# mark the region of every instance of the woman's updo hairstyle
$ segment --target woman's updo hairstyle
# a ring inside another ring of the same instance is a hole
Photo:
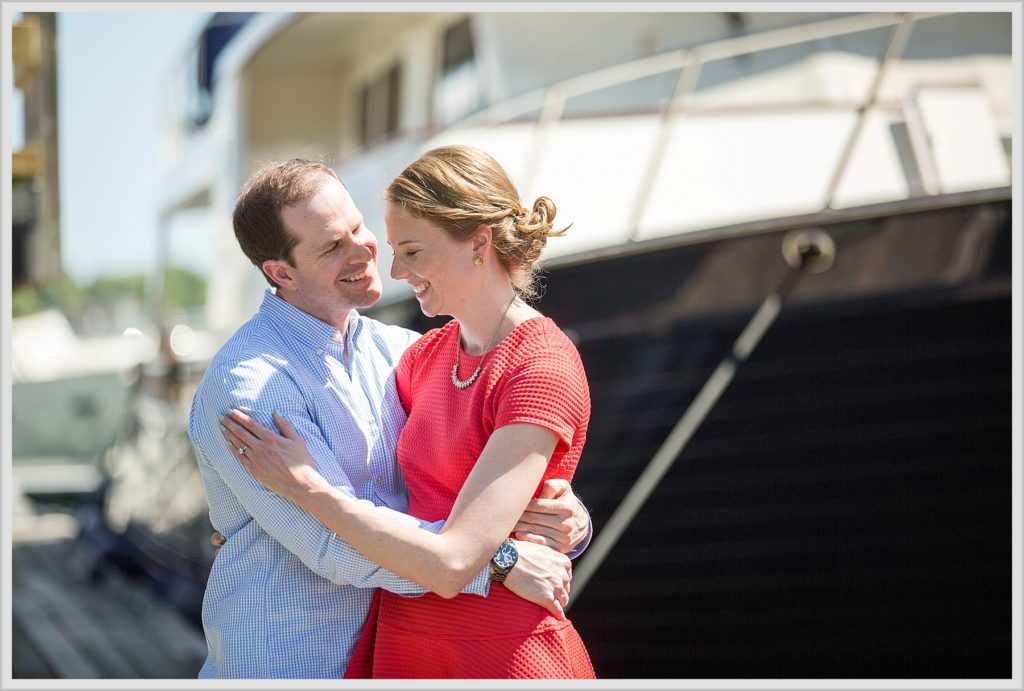
[[[541,196],[535,201],[530,211],[522,206],[519,195],[507,173],[490,155],[473,147],[457,145],[435,148],[425,153],[407,167],[391,182],[386,191],[386,200],[401,205],[410,213],[443,229],[459,241],[469,240],[482,222],[492,227],[492,242],[500,262],[509,274],[513,287],[521,297],[528,299],[537,297],[537,263],[549,237],[562,235],[568,228],[552,231],[557,207],[549,197]]]

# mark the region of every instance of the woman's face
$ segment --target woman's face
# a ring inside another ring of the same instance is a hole
[[[455,315],[471,296],[472,289],[470,272],[474,269],[472,242],[454,240],[447,232],[426,220],[414,216],[399,204],[386,201],[384,217],[388,242],[394,254],[391,270],[391,278],[405,281],[412,286],[423,313],[428,316]]]

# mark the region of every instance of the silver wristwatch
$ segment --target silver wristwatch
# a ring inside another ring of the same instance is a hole
[[[499,583],[503,583],[508,574],[518,561],[519,554],[514,542],[507,538],[498,548],[490,562],[490,574],[491,580]]]

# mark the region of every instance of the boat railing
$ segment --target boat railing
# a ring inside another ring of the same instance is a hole
[[[880,103],[879,95],[888,70],[904,51],[914,26],[920,21],[949,14],[940,12],[906,13],[893,12],[856,14],[727,38],[622,63],[569,78],[490,105],[451,125],[451,129],[496,127],[530,118],[536,127],[519,183],[522,189],[529,189],[536,177],[553,128],[567,118],[566,103],[573,98],[675,72],[675,86],[654,115],[659,118],[658,130],[648,151],[640,185],[632,202],[628,240],[634,242],[641,239],[641,222],[663,163],[675,122],[684,114],[700,113],[709,107],[716,114],[748,112],[752,106],[741,103],[701,107],[694,98],[702,68],[713,62],[867,31],[888,29],[889,33],[877,60],[869,85],[861,97],[842,101],[831,99],[810,101],[799,105],[810,108],[845,109],[855,114],[855,119],[829,175],[829,182],[821,199],[820,212],[838,208],[836,194],[860,142],[869,117],[876,108],[892,109],[893,105]],[[929,183],[927,171],[915,171],[917,179],[909,181],[910,194],[937,195],[941,190]],[[927,144],[928,136],[914,118],[904,118],[910,133],[908,145],[911,149]],[[929,80],[929,86],[964,86],[955,79],[944,81]],[[774,104],[759,103],[757,107],[763,111],[773,107],[794,106],[790,100]],[[913,151],[916,161],[924,158]]]

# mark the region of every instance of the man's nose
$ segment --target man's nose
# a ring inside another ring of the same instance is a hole
[[[357,250],[357,254],[360,260],[376,257],[377,253],[377,249],[376,240],[374,236],[368,232],[358,235]]]

